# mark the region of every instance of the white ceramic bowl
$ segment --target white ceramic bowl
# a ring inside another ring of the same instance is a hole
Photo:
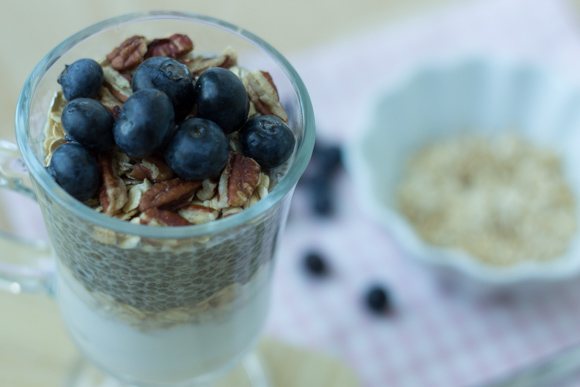
[[[397,211],[395,191],[409,158],[420,148],[433,140],[469,131],[477,131],[487,135],[509,130],[534,143],[551,148],[562,158],[565,176],[570,184],[576,198],[580,198],[580,86],[565,79],[537,65],[479,58],[466,58],[445,62],[431,63],[414,71],[373,99],[372,108],[360,133],[345,149],[346,163],[367,212],[385,227],[407,255],[443,273],[462,277],[480,286],[496,288],[525,283],[535,283],[571,278],[580,273],[580,231],[576,232],[565,254],[552,260],[543,262],[527,262],[503,267],[487,264],[461,251],[433,246],[421,239],[403,215]],[[575,216],[580,220],[580,208]]]

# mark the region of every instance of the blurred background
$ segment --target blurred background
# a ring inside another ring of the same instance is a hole
[[[575,84],[580,82],[580,0],[362,0],[276,2],[256,0],[236,2],[165,1],[162,8],[210,15],[238,25],[267,40],[293,63],[311,93],[317,122],[318,144],[313,163],[297,189],[286,231],[281,238],[270,315],[265,334],[276,340],[335,358],[365,386],[482,386],[486,385],[551,386],[580,386],[575,364],[580,362],[575,345],[580,346],[580,282],[574,278],[554,282],[537,293],[498,291],[491,297],[471,297],[454,280],[441,280],[409,258],[399,239],[368,214],[358,180],[342,165],[344,148],[355,142],[371,120],[369,107],[379,95],[401,87],[401,79],[427,63],[464,57],[503,58],[539,64]],[[13,118],[19,91],[30,71],[50,49],[76,31],[109,17],[137,11],[160,9],[159,2],[130,0],[120,1],[76,2],[71,0],[18,2],[0,14],[0,30],[4,38],[0,74],[0,138],[14,142]],[[0,295],[0,386],[58,386],[77,354],[60,323],[56,306],[46,295]],[[42,219],[34,204],[0,191],[0,229],[28,237],[44,237]],[[405,112],[426,118],[418,106]],[[14,202],[25,204],[15,211]]]

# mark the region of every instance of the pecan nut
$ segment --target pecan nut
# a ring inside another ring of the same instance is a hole
[[[129,97],[133,94],[132,87],[130,81],[124,76],[113,68],[109,66],[103,66],[104,80],[104,85],[112,94],[116,98],[121,102],[125,103]]]
[[[180,178],[174,178],[174,179],[162,182],[155,185],[143,194],[139,204],[139,209],[142,213],[148,210],[148,209],[155,208],[172,211],[182,207],[188,204],[197,190],[201,185],[201,181],[186,181]]]
[[[186,226],[190,224],[186,219],[179,215],[173,212],[165,210],[161,210],[156,208],[150,208],[142,213],[139,218],[140,220],[140,224],[154,226],[167,226],[171,227]]]
[[[261,169],[260,165],[254,160],[239,153],[234,152],[230,152],[230,156],[227,164],[222,173],[218,186],[219,201],[222,208],[230,207],[237,207],[241,206],[249,199],[259,182]]]
[[[237,54],[233,50],[229,49],[222,54],[211,58],[201,57],[181,60],[188,68],[191,74],[195,76],[198,76],[208,69],[216,67],[220,67],[228,69],[233,66],[237,65]]]
[[[123,42],[120,46],[116,48],[110,53],[106,57],[114,69],[120,71],[128,70],[134,68],[142,62],[147,51],[147,40],[142,36],[133,36]]]
[[[149,156],[136,163],[133,170],[129,175],[133,179],[140,180],[148,179],[154,182],[160,182],[169,180],[174,177],[174,172],[163,159],[156,156]]]
[[[149,45],[144,58],[149,58],[155,56],[165,56],[173,58],[177,58],[190,52],[193,50],[193,43],[188,36],[180,34],[175,34],[167,39],[154,39]]]
[[[226,218],[230,216],[234,215],[242,211],[244,209],[240,207],[230,207],[222,210],[222,218]]]
[[[200,189],[197,191],[196,196],[199,200],[203,200],[202,201],[211,199],[215,194],[217,189],[218,181],[217,181],[213,179],[206,179],[202,181],[202,185]]]
[[[184,218],[189,222],[193,224],[200,224],[208,222],[214,220],[218,217],[220,212],[216,209],[199,204],[191,204],[178,210],[177,213]]]
[[[103,209],[103,213],[109,215],[113,215],[123,208],[127,202],[128,198],[127,193],[126,186],[122,179],[115,173],[113,165],[113,155],[110,153],[104,153],[99,155],[99,164],[102,176],[102,183],[99,194],[100,203]]]
[[[246,89],[251,102],[254,104],[256,110],[263,115],[276,115],[285,122],[288,122],[288,116],[280,102],[277,90],[272,78],[268,72],[256,70],[244,74],[242,80]]]

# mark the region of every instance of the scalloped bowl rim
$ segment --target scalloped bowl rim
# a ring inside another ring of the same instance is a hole
[[[478,63],[486,66],[503,67],[511,70],[518,69],[531,69],[544,74],[551,82],[564,82],[566,78],[541,64],[508,58],[491,58],[476,55],[459,58],[445,59],[417,65],[403,74],[397,81],[390,84],[387,91],[383,90],[376,93],[369,99],[367,114],[360,129],[344,148],[346,170],[355,183],[363,211],[386,229],[404,254],[420,262],[434,267],[450,269],[463,273],[485,284],[496,285],[505,285],[530,281],[550,281],[567,279],[580,274],[580,251],[568,249],[564,254],[549,261],[537,262],[529,261],[507,266],[500,266],[487,264],[467,253],[457,249],[441,247],[428,243],[421,238],[403,215],[374,196],[372,186],[372,177],[370,171],[366,166],[363,143],[366,135],[372,132],[375,112],[381,107],[377,101],[382,101],[401,92],[418,77],[427,73],[433,74],[441,70],[447,71],[471,63]],[[580,84],[570,81],[570,88],[580,89]],[[579,230],[576,230],[573,240],[579,240]],[[576,204],[580,205],[578,199]]]

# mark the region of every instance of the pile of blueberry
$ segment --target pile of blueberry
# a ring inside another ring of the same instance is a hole
[[[116,147],[132,158],[137,160],[154,154],[161,155],[178,176],[186,180],[201,180],[218,176],[226,165],[229,155],[228,134],[238,131],[243,154],[254,159],[264,168],[274,168],[287,160],[294,150],[295,138],[288,126],[276,116],[264,115],[248,119],[249,101],[245,87],[239,78],[227,69],[209,68],[196,79],[185,65],[171,57],[150,57],[138,66],[132,77],[133,93],[123,105],[116,119],[97,99],[103,85],[104,75],[101,66],[93,59],[81,59],[65,67],[58,80],[68,102],[63,111],[61,121],[68,142],[55,149],[48,170],[59,185],[75,198],[84,201],[95,196],[100,185],[100,176],[95,154],[112,151]],[[195,117],[185,118],[195,109]]]

